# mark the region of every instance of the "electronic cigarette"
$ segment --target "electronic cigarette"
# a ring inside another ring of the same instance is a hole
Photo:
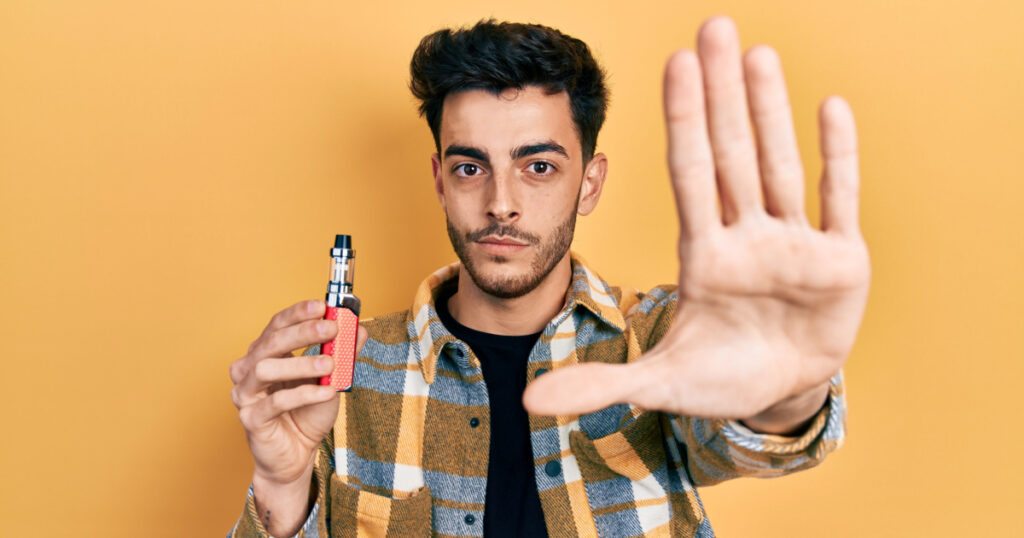
[[[353,381],[359,315],[361,304],[359,299],[352,294],[353,284],[355,252],[352,248],[351,235],[336,235],[334,246],[330,251],[331,259],[330,279],[326,296],[326,311],[324,319],[336,321],[339,332],[332,341],[324,343],[321,352],[333,357],[335,366],[333,373],[320,379],[320,385],[331,385],[338,391],[350,391]]]

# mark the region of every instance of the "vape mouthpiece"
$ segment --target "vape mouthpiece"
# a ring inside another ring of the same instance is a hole
[[[334,248],[343,249],[352,249],[352,243],[350,235],[344,235],[338,234],[335,239]]]

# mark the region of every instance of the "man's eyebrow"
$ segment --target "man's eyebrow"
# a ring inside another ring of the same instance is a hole
[[[489,164],[489,157],[486,151],[473,147],[452,144],[445,149],[444,158],[446,159],[452,156],[458,155],[478,160]]]
[[[532,155],[540,153],[552,152],[557,153],[568,159],[569,157],[564,147],[553,141],[547,141],[541,143],[522,146],[517,147],[512,150],[511,155],[512,159],[517,160]]]

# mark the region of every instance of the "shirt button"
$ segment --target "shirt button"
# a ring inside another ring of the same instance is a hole
[[[478,418],[474,417],[470,419],[469,423],[472,428],[474,428],[478,427],[480,422]]]
[[[475,516],[471,514],[467,514],[464,518],[465,523],[468,525],[473,525],[475,522]]]
[[[546,474],[550,477],[554,477],[558,475],[561,471],[561,464],[557,461],[551,461],[546,464],[544,469]]]
[[[548,372],[548,370],[543,368],[539,368],[535,373],[535,378],[540,376],[547,372]]]

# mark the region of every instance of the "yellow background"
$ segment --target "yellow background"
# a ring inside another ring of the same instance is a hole
[[[612,103],[598,148],[610,156],[610,177],[596,214],[580,221],[575,246],[610,282],[645,287],[674,280],[676,219],[665,168],[660,103],[661,65],[672,49],[691,46],[701,20],[721,12],[737,20],[744,46],[770,43],[782,54],[807,174],[809,208],[817,216],[817,104],[830,93],[843,94],[854,107],[861,139],[862,223],[873,257],[873,286],[862,331],[846,368],[850,409],[848,442],[819,469],[772,481],[744,480],[702,490],[711,521],[720,536],[1007,536],[1020,533],[1022,324],[1024,117],[1024,10],[1019,2],[860,1],[460,2],[394,4],[389,2],[68,2],[8,0],[0,4],[0,410],[0,535],[215,536],[225,534],[241,511],[252,463],[229,396],[228,368],[276,311],[298,300],[322,296],[332,234],[353,233],[358,251],[357,288],[368,316],[407,307],[420,278],[453,258],[429,179],[430,136],[406,87],[409,55],[422,36],[444,25],[462,25],[486,16],[550,24],[588,42],[609,71]]]

